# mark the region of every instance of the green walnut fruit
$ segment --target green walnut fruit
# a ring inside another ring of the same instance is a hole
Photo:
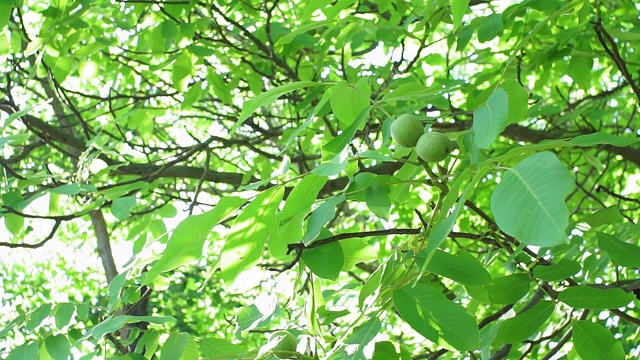
[[[278,352],[295,352],[297,347],[297,341],[295,337],[287,331],[282,330],[274,332],[270,337],[269,342],[270,346],[272,346],[271,350],[276,357],[280,358]],[[288,356],[281,358],[289,358]]]
[[[415,147],[417,153],[420,158],[426,162],[439,162],[443,160],[451,153],[452,149],[451,142],[447,136],[438,132],[429,132],[420,136]]]
[[[400,116],[391,123],[390,130],[393,140],[402,147],[409,148],[416,146],[418,140],[423,133],[424,135],[424,127],[418,118],[412,115],[406,114]]]

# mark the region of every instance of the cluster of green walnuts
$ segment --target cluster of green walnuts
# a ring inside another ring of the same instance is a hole
[[[405,114],[400,116],[391,123],[390,130],[393,140],[399,145],[406,148],[414,148],[419,157],[426,162],[439,162],[445,159],[451,153],[452,149],[451,142],[447,136],[439,132],[431,131],[426,133],[424,127],[418,118],[409,114]]]

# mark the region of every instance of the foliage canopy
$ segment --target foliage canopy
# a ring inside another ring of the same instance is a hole
[[[554,358],[619,359],[640,357],[640,265],[638,108],[640,99],[639,6],[630,0],[528,0],[517,2],[478,0],[291,1],[215,0],[0,0],[0,114],[2,253],[0,287],[0,359],[235,359],[271,358],[326,359],[547,359]],[[406,113],[417,117],[426,128],[446,135],[455,149],[443,162],[423,163],[412,149],[399,146],[390,136],[391,121]]]

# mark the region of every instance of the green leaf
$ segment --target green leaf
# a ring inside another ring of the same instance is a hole
[[[372,107],[373,106],[368,106],[361,112],[356,120],[346,129],[339,135],[334,138],[322,147],[323,159],[335,158],[339,156],[347,158],[344,151],[348,150],[348,146],[351,142],[357,130],[364,121]]]
[[[576,351],[582,360],[623,360],[626,356],[624,349],[621,343],[615,338],[610,329],[606,328],[599,324],[591,322],[587,320],[579,321],[574,320],[572,323],[572,339]]]
[[[204,338],[199,341],[201,356],[206,358],[219,356],[225,354],[236,356],[247,351],[243,346],[234,344],[227,340],[214,338]]]
[[[27,319],[25,326],[27,330],[32,332],[37,327],[41,324],[43,320],[49,316],[51,311],[51,304],[43,304],[36,309]]]
[[[196,260],[202,255],[203,246],[213,227],[229,216],[242,204],[243,200],[239,198],[226,196],[228,197],[222,197],[214,209],[199,215],[192,215],[188,217],[179,224],[173,232],[161,257],[151,268],[147,273],[142,285],[150,285],[160,273],[172,270],[178,267]]]
[[[393,303],[403,320],[408,324],[416,331],[427,339],[435,343],[438,343],[440,336],[439,331],[431,325],[432,321],[426,304],[422,304],[419,297],[414,294],[399,289],[393,292]]]
[[[224,79],[214,68],[208,68],[206,78],[210,88],[212,88],[215,95],[225,104],[233,104],[233,96],[230,94],[232,93]]]
[[[269,238],[268,245],[269,251],[271,255],[278,259],[285,260],[292,260],[294,255],[292,254],[287,255],[288,251],[288,244],[297,243],[301,241],[303,236],[303,227],[304,221],[307,215],[307,212],[300,212],[292,218],[280,223],[275,233]]]
[[[480,148],[487,149],[492,145],[498,135],[505,129],[509,122],[509,98],[504,88],[498,88],[492,92],[487,101],[484,105],[474,111],[473,116],[473,130],[475,134],[474,139],[475,144]]]
[[[277,228],[277,222],[276,213],[284,193],[284,187],[278,186],[261,193],[246,207],[242,211],[235,221],[225,241],[220,257],[220,265],[224,282],[229,286],[234,282],[240,273],[252,267],[261,257],[265,243],[269,237]]]
[[[24,227],[24,217],[16,214],[11,213],[7,213],[3,215],[4,220],[4,224],[7,229],[11,234],[15,235],[19,235],[23,231]]]
[[[302,254],[302,259],[312,272],[319,277],[335,281],[338,277],[344,263],[344,254],[340,243],[336,241],[313,248],[304,250]]]
[[[462,21],[463,16],[469,7],[469,0],[451,0],[450,2],[452,18],[453,18],[453,24],[454,26],[453,31],[455,31],[460,25]]]
[[[437,330],[442,339],[459,351],[471,351],[479,348],[479,329],[474,317],[469,314],[464,307],[451,301],[442,293],[427,285],[419,283],[414,286],[409,285],[394,291],[393,296],[393,301],[401,316],[417,331],[422,334],[425,332],[429,339],[435,342],[433,332],[426,323],[437,325]],[[406,316],[419,316],[412,319]]]
[[[175,39],[178,33],[178,27],[173,20],[164,20],[160,25],[160,29],[162,36],[166,39]]]
[[[387,193],[383,187],[376,183],[371,187],[367,188],[364,193],[365,200],[370,210],[378,217],[385,220],[389,220],[389,215],[391,206],[391,202]]]
[[[71,350],[71,346],[68,339],[63,335],[57,335],[55,336],[50,336],[45,339],[45,347],[48,354],[55,360],[68,360]]]
[[[334,22],[331,20],[324,20],[322,21],[312,22],[306,23],[298,27],[294,30],[288,34],[282,37],[277,40],[275,46],[277,47],[286,45],[290,43],[299,35],[315,29],[321,28]]]
[[[58,306],[55,311],[55,321],[57,329],[61,329],[65,326],[68,325],[74,313],[76,308],[74,304],[68,303],[63,303]]]
[[[300,81],[287,84],[281,86],[267,91],[244,103],[242,111],[237,121],[230,130],[230,134],[233,134],[256,110],[263,106],[269,105],[279,98],[281,96],[289,92],[313,86],[318,86],[323,84],[310,81]]]
[[[566,289],[558,294],[558,300],[563,302],[572,307],[579,308],[600,310],[607,309],[613,309],[627,306],[631,302],[635,299],[634,293],[628,293],[620,288],[602,289],[586,286],[574,286]]]
[[[236,317],[236,325],[235,334],[238,339],[243,339],[243,334],[250,330],[257,328],[263,328],[270,324],[271,321],[278,312],[279,307],[276,295],[268,295],[264,293],[254,300],[254,304],[246,305],[237,310]],[[255,303],[259,304],[260,308],[257,307]]]
[[[158,342],[160,335],[156,330],[147,329],[138,340],[135,351],[138,353],[142,353],[143,348],[145,352],[150,354],[155,353],[158,346]]]
[[[398,353],[394,344],[389,341],[381,341],[375,343],[374,351],[373,355],[372,360],[398,360],[402,359],[401,354]],[[411,359],[411,357],[408,358]]]
[[[541,326],[549,319],[554,310],[554,304],[550,301],[541,301],[526,311],[518,314],[514,317],[506,320],[501,324],[497,332],[496,341],[502,343],[515,344],[527,339],[536,333]]]
[[[136,201],[135,197],[130,196],[122,197],[113,200],[111,207],[111,214],[119,220],[123,220],[129,217],[131,208],[136,205]]]
[[[525,296],[526,296],[530,288],[530,279],[526,274],[520,273],[510,275],[494,279],[492,283],[485,286],[490,300],[494,303],[499,304],[513,304]]]
[[[39,348],[37,343],[33,342],[32,343],[24,344],[17,347],[13,349],[9,355],[6,360],[29,360],[38,359],[39,352]]]
[[[191,107],[197,100],[199,100],[203,92],[201,83],[199,82],[190,86],[189,90],[184,94],[184,99],[180,106],[181,109],[187,109]]]
[[[474,178],[467,186],[462,195],[458,196],[460,190],[463,184],[471,174],[471,169],[467,168],[461,173],[451,185],[450,189],[443,202],[443,213],[449,213],[445,219],[437,222],[434,228],[429,235],[429,240],[427,246],[427,254],[430,254],[434,252],[451,232],[455,223],[455,221],[471,191],[476,180],[479,180],[480,176],[476,175],[478,179]],[[448,210],[455,204],[455,208],[451,211]]]
[[[345,194],[341,194],[328,199],[311,213],[307,226],[307,231],[303,237],[302,241],[305,246],[313,242],[318,236],[325,225],[335,217],[336,213],[336,207],[346,199]]]
[[[572,56],[567,69],[568,75],[573,79],[574,83],[578,85],[578,87],[584,90],[588,90],[590,86],[591,82],[592,69],[594,62],[593,58],[585,56],[576,55]]]
[[[4,32],[4,28],[9,22],[11,14],[13,10],[13,7],[15,3],[15,0],[5,0],[0,2],[0,33]]]
[[[101,339],[105,334],[111,333],[122,328],[126,324],[129,317],[125,315],[119,315],[117,316],[110,317],[93,327],[90,332],[91,336],[97,339]]]
[[[364,241],[356,239],[351,239],[348,241],[344,241],[340,243],[344,254],[344,264],[342,268],[344,272],[352,270],[357,264],[362,262],[367,263],[374,261],[379,258],[377,249]]]
[[[523,87],[515,80],[506,80],[500,84],[500,88],[504,89],[508,97],[508,118],[507,123],[510,124],[525,120],[526,120],[528,112],[528,101],[529,95]]]
[[[533,270],[533,275],[537,278],[548,281],[560,281],[568,278],[578,273],[582,269],[579,263],[575,261],[567,259],[562,259],[554,264],[546,266],[540,265],[536,266]]]
[[[363,358],[364,356],[363,351],[365,346],[371,342],[377,336],[380,331],[382,327],[381,323],[377,318],[373,317],[363,324],[359,326],[354,329],[352,334],[345,340],[345,344],[353,344],[358,346],[356,353],[360,353],[355,357],[350,357],[354,359],[359,358]]]
[[[569,141],[574,145],[582,147],[589,147],[595,145],[602,144],[611,145],[617,147],[626,147],[638,143],[640,140],[640,138],[636,137],[628,137],[615,135],[602,132],[597,132],[589,134],[578,136]]]
[[[365,301],[370,295],[374,294],[375,291],[380,288],[381,281],[382,275],[385,267],[384,265],[377,268],[373,274],[368,278],[362,287],[359,294],[358,301],[359,308],[362,310]]]
[[[579,222],[583,222],[589,224],[593,228],[605,225],[615,224],[624,220],[624,219],[619,210],[618,206],[614,205],[597,211],[581,219]]]
[[[449,278],[461,284],[471,286],[481,286],[491,282],[491,276],[481,263],[474,259],[451,254],[437,249],[427,266],[426,270],[433,273]],[[426,257],[426,253],[422,252],[417,259],[418,266],[422,267]]]
[[[198,344],[194,338],[190,336],[187,346],[179,360],[199,360],[200,358],[200,353]],[[146,360],[146,358],[142,357],[144,358],[140,360]]]
[[[565,230],[568,224],[568,213],[564,199],[575,187],[573,176],[551,152],[542,152],[528,157],[513,168],[506,172],[491,196],[491,207],[499,227],[508,234],[513,236],[525,244],[530,245],[549,247],[567,243],[567,236]]]
[[[180,333],[175,333],[170,335],[162,346],[160,356],[160,360],[175,360],[180,359],[187,348],[190,338],[191,338],[189,333],[182,332]]]
[[[436,94],[438,90],[433,90],[428,88],[424,85],[420,83],[414,82],[404,84],[395,89],[381,98],[380,103],[386,102],[397,101],[418,100],[425,97]]]
[[[622,241],[615,237],[606,233],[596,232],[599,247],[603,250],[608,253],[614,263],[618,265],[633,268],[640,268],[640,246]]]
[[[489,41],[493,39],[502,33],[503,29],[502,14],[493,14],[483,18],[478,28],[478,39],[481,43]]]
[[[187,52],[183,52],[175,61],[172,67],[172,79],[173,85],[176,90],[180,92],[186,92],[188,85],[194,71],[193,63],[191,56]]]
[[[328,180],[327,177],[319,176],[310,172],[295,186],[287,198],[283,209],[280,214],[280,221],[285,222],[301,212],[308,212],[315,201],[319,192],[324,186]]]
[[[67,185],[62,185],[55,188],[49,189],[48,188],[48,192],[61,195],[73,195],[78,194],[81,190],[80,186],[77,184],[65,184]]]
[[[10,145],[11,146],[16,146],[23,145],[29,138],[30,137],[28,133],[20,133],[12,135],[5,137],[1,137],[0,140],[0,148],[6,144]],[[16,115],[18,113],[14,113],[9,117]]]
[[[354,86],[346,86],[333,93],[330,99],[330,104],[333,112],[342,123],[348,126],[352,124],[358,117],[370,104],[369,94],[370,92],[367,85],[362,85],[365,84],[360,82]]]

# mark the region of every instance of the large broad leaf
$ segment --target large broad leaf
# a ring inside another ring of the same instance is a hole
[[[610,206],[610,207],[603,209],[597,211],[579,220],[579,222],[583,222],[589,224],[593,228],[605,225],[608,225],[623,221],[624,219],[617,206]]]
[[[189,216],[179,224],[173,232],[161,257],[151,268],[147,273],[144,280],[143,285],[151,284],[160,273],[172,270],[182,265],[192,262],[202,256],[203,246],[206,239],[210,233],[212,228],[232,213],[244,200],[234,197],[223,197],[213,209],[202,214]]]
[[[575,188],[573,177],[552,152],[543,152],[531,156],[524,160],[504,174],[500,183],[495,189],[491,197],[491,209],[495,216],[498,226],[504,231],[526,244],[549,247],[567,243],[567,237],[565,231],[568,224],[568,212],[563,198]]]
[[[640,268],[640,248],[639,246],[622,241],[611,235],[605,233],[597,232],[598,244],[601,249],[608,253],[614,263],[618,265],[633,268]]]
[[[475,144],[480,148],[486,149],[492,145],[496,138],[505,128],[508,124],[509,106],[509,98],[506,91],[501,87],[492,92],[487,101],[484,105],[474,111],[473,116],[473,127],[475,135],[474,140]]]
[[[469,314],[464,307],[451,301],[443,294],[430,286],[418,283],[414,286],[409,285],[394,291],[393,298],[394,303],[400,314],[414,329],[422,334],[426,332],[426,337],[433,341],[434,336],[433,331],[425,323],[434,324],[441,338],[459,351],[471,351],[479,348],[479,329],[474,317]],[[411,319],[406,316],[418,315],[418,318]]]
[[[55,320],[56,328],[61,329],[69,323],[76,309],[75,305],[71,303],[62,303],[56,307],[55,314]]]
[[[325,279],[336,280],[344,264],[344,254],[340,243],[336,241],[318,247],[305,250],[302,254],[302,259],[312,272],[318,276]]]
[[[496,341],[503,343],[509,343],[511,344],[518,343],[532,336],[549,318],[553,312],[554,308],[553,302],[549,301],[542,301],[526,311],[511,318],[505,321],[500,326],[497,333]]]
[[[514,274],[499,278],[494,279],[492,283],[485,286],[490,300],[494,303],[499,304],[511,304],[516,302],[525,296],[529,292],[531,279],[525,274],[519,273]]]
[[[572,56],[567,69],[567,73],[573,80],[574,84],[578,85],[581,89],[585,90],[589,89],[591,83],[592,69],[594,64],[594,60],[591,56],[587,56],[575,55],[577,56]]]
[[[240,273],[250,268],[260,259],[265,243],[270,235],[277,229],[277,222],[276,213],[284,193],[284,188],[280,186],[266,191],[256,197],[242,212],[236,219],[229,234],[226,239],[221,254],[221,263],[222,277],[226,285],[231,285]]]
[[[48,354],[55,360],[68,360],[71,350],[71,346],[69,340],[64,335],[60,334],[55,336],[50,336],[45,339],[45,348]]]
[[[621,344],[614,336],[610,330],[599,324],[585,320],[583,321],[572,321],[572,336],[575,349],[579,356],[584,360],[621,360],[625,359],[625,352]]]
[[[463,257],[459,255],[454,255],[440,250],[436,250],[426,268],[427,271],[449,278],[461,284],[471,286],[481,286],[488,283],[492,280],[490,275],[480,262],[470,257]],[[417,263],[421,268],[426,258],[425,252],[421,252],[417,259]]]
[[[114,199],[111,206],[111,214],[119,220],[123,220],[129,217],[131,208],[136,205],[136,201],[135,197],[129,196],[122,197]]]
[[[438,343],[440,336],[439,331],[431,325],[430,313],[425,309],[425,305],[422,305],[419,300],[415,295],[401,289],[400,289],[393,292],[393,303],[401,317],[406,322],[421,335],[435,343]]]
[[[319,192],[326,183],[328,178],[309,173],[293,188],[286,201],[283,209],[280,215],[280,221],[283,222],[293,217],[300,212],[305,212],[309,210],[315,201]]]
[[[562,259],[554,264],[546,266],[540,265],[536,266],[533,270],[533,275],[538,278],[543,280],[550,281],[558,281],[563,280],[572,276],[578,273],[582,269],[579,263],[575,261],[567,259]]]
[[[479,42],[485,42],[491,40],[502,33],[504,26],[501,14],[493,14],[483,18],[478,27],[477,35]]]
[[[619,288],[606,289],[602,289],[586,286],[573,286],[563,291],[558,294],[558,300],[563,302],[572,307],[580,308],[601,310],[606,309],[613,309],[626,306],[635,299],[634,293],[628,293]]]
[[[364,195],[367,205],[371,211],[378,217],[385,220],[388,220],[391,206],[391,201],[386,191],[383,187],[376,183],[370,187],[365,190]]]
[[[331,96],[330,103],[333,112],[342,123],[348,126],[352,124],[358,117],[370,104],[370,98],[369,100],[370,91],[365,79],[361,79],[355,86],[346,86],[337,91]]]

